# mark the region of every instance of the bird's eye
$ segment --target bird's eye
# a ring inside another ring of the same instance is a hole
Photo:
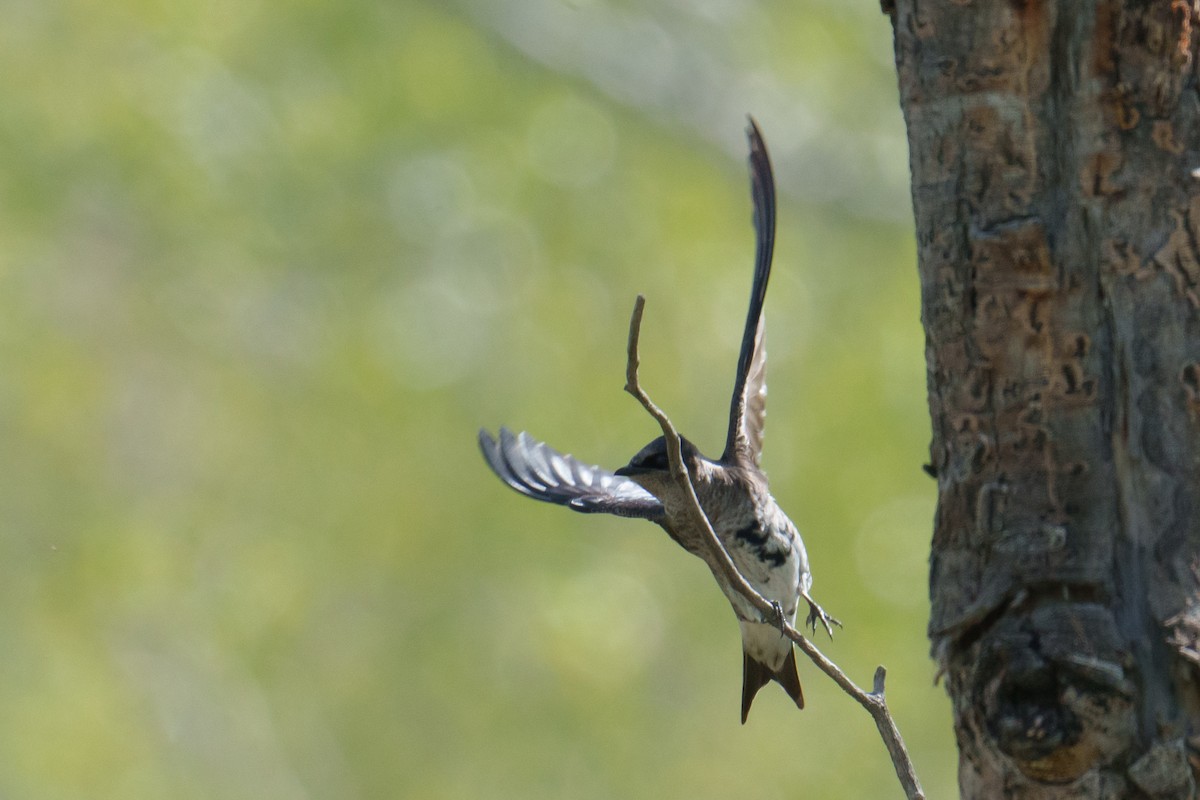
[[[669,460],[666,453],[655,453],[647,459],[646,466],[650,468],[665,470],[669,469]]]

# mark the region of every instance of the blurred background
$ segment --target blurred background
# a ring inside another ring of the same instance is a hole
[[[929,434],[905,140],[894,84],[889,23],[873,0],[400,0],[213,0],[209,2],[6,0],[0,34],[0,159],[0,599],[0,798],[700,798],[897,797],[900,790],[870,717],[801,658],[808,708],[799,713],[775,685],[762,690],[746,727],[738,724],[741,669],[737,623],[705,568],[649,523],[579,515],[518,497],[487,472],[474,441],[479,427],[524,429],[590,462],[619,466],[659,431],[622,388],[627,321],[636,293],[647,295],[642,374],[646,388],[701,450],[719,454],[753,262],[744,115],[756,115],[775,161],[780,201],[776,266],[769,298],[770,398],[765,464],[776,496],[805,534],[816,577],[814,594],[846,627],[822,649],[865,687],[878,663],[889,667],[888,697],[930,796],[953,795],[955,759],[948,704],[928,657],[926,564],[935,486],[922,472]]]

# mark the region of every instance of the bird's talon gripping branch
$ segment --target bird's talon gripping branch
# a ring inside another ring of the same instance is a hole
[[[772,611],[770,616],[765,621],[777,628],[783,633],[785,624],[788,621],[781,604],[777,601],[772,601],[771,604]]]

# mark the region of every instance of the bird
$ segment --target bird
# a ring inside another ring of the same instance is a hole
[[[805,546],[796,526],[773,499],[765,473],[761,469],[766,397],[766,356],[763,307],[773,259],[776,217],[775,187],[770,159],[757,122],[750,116],[747,131],[756,248],[752,286],[731,401],[725,447],[719,459],[706,458],[693,443],[681,436],[681,455],[703,512],[741,575],[793,625],[801,598],[809,604],[807,623],[815,633],[818,622],[831,637],[833,625],[841,625],[811,598],[812,574]],[[680,510],[689,500],[670,473],[666,439],[660,435],[635,454],[625,466],[611,471],[562,453],[524,432],[515,434],[501,426],[497,438],[482,428],[477,439],[488,466],[511,488],[527,496],[584,513],[602,513],[647,520],[661,526],[674,541],[696,556],[708,544]],[[801,710],[805,706],[792,641],[717,575],[739,621],[743,647],[742,725],[759,690],[772,680],[778,683]]]

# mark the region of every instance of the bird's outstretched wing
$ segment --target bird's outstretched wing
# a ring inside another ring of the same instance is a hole
[[[660,501],[633,481],[616,475],[599,467],[585,464],[569,455],[565,455],[522,432],[516,435],[502,426],[495,440],[487,430],[479,430],[479,444],[484,457],[493,471],[511,488],[532,498],[561,505],[583,513],[606,513],[627,517],[643,518],[655,521],[663,518],[664,510]]]
[[[776,201],[772,169],[761,134],[754,120],[750,117],[747,132],[750,149],[749,159],[756,244],[755,266],[750,301],[739,358],[730,414],[726,445],[722,461],[758,464],[761,456],[766,396],[766,357],[763,306],[771,268],[775,230]]]

